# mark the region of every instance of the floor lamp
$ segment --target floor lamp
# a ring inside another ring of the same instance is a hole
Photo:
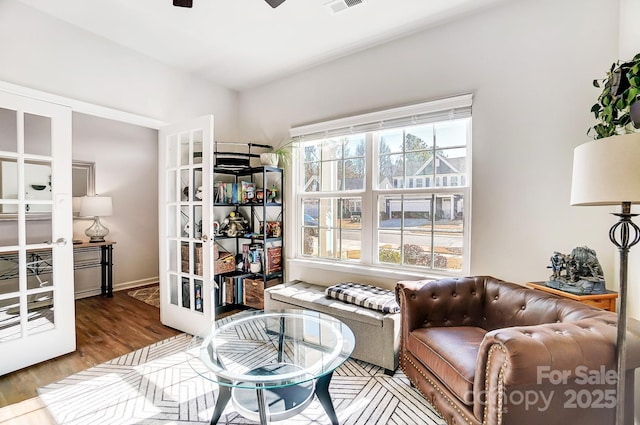
[[[628,257],[629,249],[640,241],[640,229],[632,221],[632,217],[639,215],[631,213],[631,204],[640,204],[640,133],[613,136],[589,142],[577,147],[574,152],[573,172],[571,194],[571,205],[598,206],[621,205],[621,213],[612,213],[620,218],[611,228],[609,232],[610,241],[618,248],[620,259],[620,280],[616,354],[617,360],[617,390],[616,425],[624,425],[625,376],[626,370],[626,352]]]

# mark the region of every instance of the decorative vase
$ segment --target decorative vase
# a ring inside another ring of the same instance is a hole
[[[262,165],[271,166],[277,167],[278,163],[278,155],[274,153],[266,152],[268,153],[261,153],[260,156],[260,160]]]
[[[250,272],[253,273],[260,273],[261,269],[261,263],[257,262],[254,262],[250,263]]]

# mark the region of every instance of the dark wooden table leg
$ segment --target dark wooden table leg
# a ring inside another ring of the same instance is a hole
[[[228,403],[230,399],[231,395],[231,388],[223,385],[219,385],[219,393],[218,398],[216,402],[215,408],[209,425],[216,425],[220,417]]]
[[[333,425],[339,425],[338,419],[329,393],[329,386],[332,376],[332,372],[318,379],[315,386],[315,393],[319,400],[322,406],[330,419]]]
[[[109,245],[105,248],[107,248],[107,283],[106,281],[107,289],[107,297],[109,298],[113,297],[113,245]]]
[[[100,248],[100,255],[101,277],[101,295],[107,295],[107,247],[103,244]]]

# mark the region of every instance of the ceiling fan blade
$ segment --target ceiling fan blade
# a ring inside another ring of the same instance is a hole
[[[282,4],[285,0],[264,0],[273,8],[275,8]]]
[[[179,7],[184,7],[191,8],[193,4],[193,0],[173,0],[173,5]]]

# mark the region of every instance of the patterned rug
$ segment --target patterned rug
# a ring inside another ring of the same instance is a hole
[[[138,289],[127,292],[127,295],[153,306],[159,309],[160,305],[159,291],[159,287],[157,284],[155,285]]]
[[[209,424],[218,392],[217,385],[199,376],[188,363],[185,351],[192,336],[181,334],[71,376],[40,389],[40,396],[57,423],[73,425],[160,424]],[[444,425],[443,421],[421,395],[412,387],[399,369],[393,377],[385,375],[382,369],[361,361],[349,360],[334,372],[330,387],[330,391],[340,425],[379,424]],[[286,420],[286,424],[331,424],[319,401],[315,399],[302,413]],[[218,424],[246,425],[257,423],[242,417],[234,411],[233,404],[229,403]]]

